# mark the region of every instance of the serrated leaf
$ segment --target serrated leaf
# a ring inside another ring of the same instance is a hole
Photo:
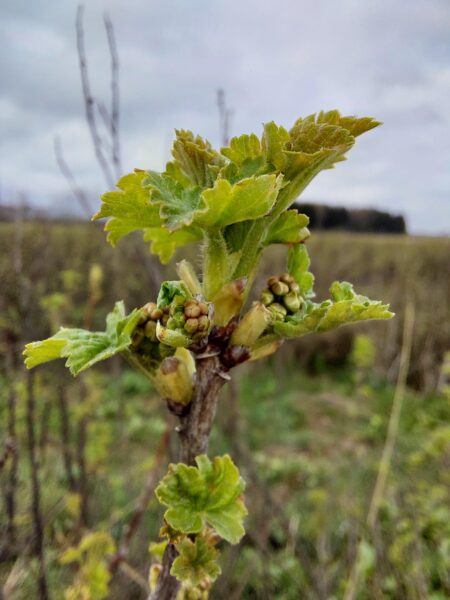
[[[327,300],[318,305],[308,300],[305,310],[287,318],[285,322],[278,322],[274,324],[274,332],[283,337],[298,337],[315,331],[320,332],[329,330],[344,325],[355,322],[369,320],[388,319],[392,317],[393,313],[389,311],[389,305],[377,301],[373,301],[366,297],[355,293],[351,284],[344,282],[334,282],[331,288],[332,300]]]
[[[176,296],[180,296],[184,300],[190,299],[192,296],[187,286],[183,281],[176,280],[174,281],[164,281],[161,285],[160,290],[158,294],[157,301],[157,308],[164,308],[170,305]]]
[[[313,288],[314,282],[314,275],[309,271],[310,261],[309,255],[306,246],[303,244],[299,244],[290,248],[288,254],[288,273],[294,277],[300,288],[300,292],[304,298],[310,298],[314,296]]]
[[[198,227],[190,226],[174,231],[170,231],[162,227],[152,228],[145,228],[143,237],[145,241],[150,243],[150,249],[152,253],[158,255],[161,263],[165,264],[170,261],[177,249],[202,240],[203,236],[201,231]]]
[[[267,232],[264,242],[266,245],[278,243],[289,244],[298,244],[305,241],[309,237],[310,233],[307,227],[309,223],[309,219],[306,215],[299,213],[294,209],[282,213],[270,226]]]
[[[262,146],[268,163],[273,165],[278,170],[283,172],[286,161],[284,151],[287,143],[290,139],[289,132],[284,127],[276,125],[273,121],[264,125],[264,131],[262,141]]]
[[[156,205],[160,207],[160,216],[165,227],[170,231],[174,231],[192,223],[194,211],[198,208],[200,201],[200,187],[185,187],[177,181],[166,175],[152,171],[148,171],[147,176],[143,179],[142,183],[144,187],[150,189],[152,201]]]
[[[156,494],[160,502],[167,507],[164,517],[170,526],[186,534],[199,532],[206,524],[210,524],[221,537],[233,544],[237,543],[245,533],[242,522],[247,513],[245,506],[241,498],[245,485],[236,467],[229,456],[217,457],[211,461],[205,454],[196,458],[197,467],[182,464],[170,465],[168,474],[163,478],[156,490]]]
[[[212,149],[210,144],[199,136],[194,136],[191,131],[180,130],[176,130],[176,139],[173,145],[172,154],[175,160],[175,163],[192,183],[194,185],[203,188],[212,186],[216,178],[220,168],[225,162],[218,152]]]
[[[346,129],[352,135],[356,137],[382,124],[371,117],[365,117],[359,118],[355,116],[349,116],[345,117],[341,115],[339,111],[335,110],[330,111],[321,111],[317,117],[317,122],[322,123],[327,123],[337,125]]]
[[[223,228],[234,223],[258,218],[267,214],[274,204],[281,185],[281,178],[274,175],[262,175],[241,180],[233,185],[225,179],[218,179],[213,188],[204,191],[202,195],[204,208],[199,210],[194,221],[201,226],[208,228]]]
[[[177,579],[182,582],[189,581],[192,585],[196,586],[208,579],[212,582],[220,575],[221,571],[220,567],[217,562],[220,553],[206,540],[202,536],[197,536],[194,541],[186,538],[176,545],[179,555],[174,561],[170,573]]]
[[[118,181],[117,186],[121,191],[111,191],[102,195],[102,204],[100,210],[93,216],[93,220],[109,217],[104,230],[108,232],[107,240],[114,246],[123,237],[136,230],[142,230],[148,227],[154,228],[161,226],[161,220],[159,216],[159,207],[151,203],[149,190],[142,187],[142,182],[146,175],[142,170],[124,176]]]
[[[261,156],[262,153],[260,139],[254,134],[249,135],[245,134],[238,137],[234,137],[232,138],[228,147],[224,147],[220,149],[221,154],[225,156],[231,161],[240,166],[245,162]]]
[[[73,375],[77,375],[96,363],[111,357],[127,349],[131,343],[131,336],[140,318],[140,310],[136,309],[126,317],[123,302],[117,302],[114,309],[107,317],[106,332],[92,332],[81,329],[62,328],[53,336],[45,340],[26,344],[24,352],[26,368],[31,368],[57,358],[67,358],[66,365]]]

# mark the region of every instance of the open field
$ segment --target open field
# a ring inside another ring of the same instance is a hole
[[[450,239],[443,239],[314,233],[308,243],[319,296],[324,297],[333,277],[352,281],[359,292],[391,302],[397,318],[387,323],[373,323],[357,329],[356,345],[353,328],[288,345],[265,365],[244,366],[238,370],[233,386],[224,390],[210,453],[230,452],[247,480],[248,532],[240,546],[223,548],[222,575],[213,589],[212,599],[251,600],[337,600],[343,598],[358,549],[361,584],[358,600],[444,600],[450,596],[450,465],[449,396],[445,388],[441,362],[449,348]],[[51,598],[60,599],[80,574],[75,564],[61,565],[61,556],[90,530],[105,532],[116,546],[122,543],[146,481],[150,489],[148,508],[130,544],[125,563],[116,569],[109,564],[97,565],[99,579],[111,570],[111,600],[144,599],[149,560],[148,541],[157,541],[161,512],[151,488],[176,454],[173,419],[144,378],[116,360],[74,381],[59,365],[37,370],[30,383],[20,365],[19,352],[24,342],[46,336],[61,323],[77,326],[88,321],[98,328],[116,299],[123,297],[128,307],[139,306],[156,295],[156,282],[174,267],[161,268],[137,237],[126,241],[115,252],[105,243],[103,231],[94,225],[25,224],[20,227],[0,226],[0,250],[2,358],[0,366],[0,454],[10,430],[12,406],[17,452],[6,460],[0,473],[0,580],[8,600],[33,600],[37,598],[36,565],[31,553],[36,542],[30,514],[31,496],[28,438],[30,398],[35,402],[33,419],[41,489],[46,562]],[[376,527],[370,532],[365,522],[387,429],[397,374],[405,302],[415,304],[414,340],[409,381],[412,387],[405,396],[394,458]],[[102,295],[91,314],[84,293],[92,264],[99,264],[103,271]],[[264,276],[284,270],[281,247],[264,266]]]

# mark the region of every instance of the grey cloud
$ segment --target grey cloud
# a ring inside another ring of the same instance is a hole
[[[406,213],[413,231],[450,232],[450,159],[448,99],[450,95],[450,3],[446,0],[375,0],[369,3],[358,0],[280,0],[271,2],[227,0],[154,0],[91,0],[85,8],[86,36],[93,88],[100,96],[108,95],[109,65],[101,13],[108,8],[115,24],[121,63],[122,119],[124,167],[161,166],[167,159],[173,127],[191,128],[218,144],[219,140],[215,98],[216,88],[223,86],[235,111],[232,132],[260,131],[261,123],[272,118],[289,126],[298,115],[335,107],[352,114],[370,114],[385,122],[384,127],[363,137],[349,156],[349,161],[320,176],[308,190],[308,197],[323,201],[376,206]],[[0,180],[8,189],[26,190],[35,202],[44,203],[63,194],[66,186],[55,166],[52,147],[54,135],[61,134],[67,155],[81,182],[96,193],[104,185],[97,168],[84,123],[75,46],[74,23],[76,2],[14,0],[2,9],[0,67],[3,86],[0,92],[1,161]]]

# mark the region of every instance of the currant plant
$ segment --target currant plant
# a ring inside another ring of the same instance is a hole
[[[161,565],[154,565],[151,572],[152,598],[207,598],[212,583],[219,574],[217,542],[222,539],[236,545],[244,534],[243,520],[247,512],[243,500],[244,483],[229,455],[209,459],[206,454],[220,389],[230,377],[229,371],[242,362],[262,359],[276,351],[285,339],[328,330],[352,322],[393,317],[387,305],[356,293],[349,282],[335,282],[331,287],[329,300],[314,302],[314,279],[305,242],[309,236],[307,216],[290,207],[318,172],[342,162],[358,136],[380,124],[371,118],[343,117],[337,110],[299,118],[289,131],[273,122],[264,125],[261,138],[253,134],[233,138],[228,147],[215,151],[208,142],[186,130],[177,130],[171,160],[163,173],[138,169],[120,179],[115,190],[103,194],[101,207],[94,219],[108,218],[105,228],[112,246],[132,231],[140,230],[151,251],[166,264],[178,249],[197,242],[201,259],[200,273],[185,259],[177,264],[179,280],[162,282],[158,297],[127,314],[121,301],[106,318],[105,332],[63,328],[47,340],[27,344],[24,353],[28,368],[61,357],[74,375],[118,353],[151,380],[171,410],[179,417],[180,463],[172,466],[155,491],[157,498],[166,509],[162,530]],[[248,308],[248,300],[264,249],[274,244],[284,244],[287,252],[286,273],[272,275],[258,298]]]

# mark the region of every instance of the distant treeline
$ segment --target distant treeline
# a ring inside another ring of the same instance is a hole
[[[310,219],[310,228],[316,230],[336,230],[360,232],[385,233],[406,233],[405,219],[400,215],[395,215],[374,209],[348,209],[344,207],[340,207],[308,203],[296,203],[295,206],[299,211],[308,215]],[[19,217],[24,220],[32,220],[61,222],[80,220],[74,217],[66,217],[62,215],[52,215],[44,210],[35,209],[29,206],[23,206],[19,207],[0,205],[0,221],[12,222]]]
[[[384,233],[390,233],[397,234],[406,233],[406,226],[404,217],[400,215],[395,215],[374,209],[348,209],[344,207],[307,203],[296,203],[295,206],[299,211],[308,215],[310,219],[310,228],[316,230],[335,230],[361,232]]]

